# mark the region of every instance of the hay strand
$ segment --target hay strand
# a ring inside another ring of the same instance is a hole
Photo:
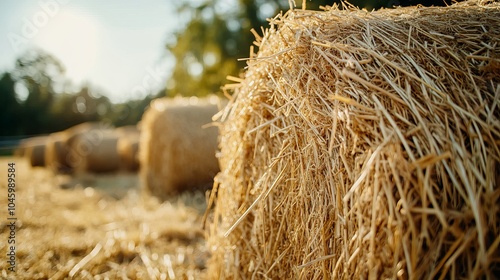
[[[208,227],[212,258],[209,264],[209,274],[212,279],[267,278],[274,279],[352,279],[493,278],[500,273],[499,235],[500,231],[500,148],[499,80],[500,4],[493,1],[466,1],[447,7],[410,7],[366,12],[347,5],[346,11],[334,7],[324,11],[293,10],[272,20],[272,26],[259,41],[259,53],[249,59],[244,80],[224,88],[226,96],[233,90],[229,105],[216,116],[221,120],[220,157],[221,172],[216,176],[216,185],[210,199],[215,205]]]

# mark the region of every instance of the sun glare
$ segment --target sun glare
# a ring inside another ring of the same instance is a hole
[[[98,53],[99,37],[99,30],[97,22],[91,16],[69,10],[63,9],[55,16],[51,20],[45,27],[40,30],[40,34],[36,37],[35,42],[36,45],[49,52],[61,60],[66,69],[66,76],[75,82],[80,82],[89,79],[90,73],[95,65]]]

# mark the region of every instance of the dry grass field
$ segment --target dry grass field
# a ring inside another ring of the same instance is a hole
[[[0,279],[198,279],[203,278],[206,260],[208,256],[201,227],[201,218],[205,205],[204,193],[185,194],[161,203],[154,198],[142,194],[138,188],[139,182],[136,174],[124,174],[89,176],[76,178],[60,175],[55,175],[47,169],[38,167],[32,169],[25,158],[3,157],[0,161],[0,250],[2,258],[0,262]],[[7,242],[10,233],[7,217],[7,178],[8,166],[11,162],[15,163],[16,189],[16,205],[15,214],[17,218],[15,238],[16,244],[16,273],[9,272],[7,260]]]

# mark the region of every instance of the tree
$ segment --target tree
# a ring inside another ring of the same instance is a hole
[[[273,15],[279,9],[288,9],[288,1],[253,1],[245,0],[235,1],[234,5],[223,4],[228,1],[214,1],[206,0],[192,8],[193,3],[185,2],[177,8],[182,17],[189,17],[190,21],[187,24],[186,28],[177,32],[175,41],[167,46],[168,51],[175,57],[176,63],[172,75],[167,84],[169,95],[201,96],[211,93],[217,93],[225,82],[227,75],[237,76],[246,63],[237,59],[249,57],[249,49],[255,37],[249,31],[253,28],[260,30],[260,26],[267,26],[266,17]]]
[[[28,91],[28,97],[20,104],[19,117],[16,125],[22,128],[24,134],[38,134],[50,132],[54,120],[50,112],[55,97],[57,84],[61,82],[64,78],[64,68],[60,61],[53,56],[41,50],[29,50],[17,60],[12,75],[15,81],[23,85]]]
[[[220,87],[227,82],[226,75],[238,76],[240,72],[246,65],[244,61],[238,61],[238,59],[249,57],[249,49],[255,37],[250,31],[253,27],[261,36],[261,25],[265,28],[269,25],[265,19],[275,15],[279,11],[287,11],[291,5],[288,0],[271,1],[267,0],[233,0],[233,4],[226,0],[203,0],[201,1],[183,1],[177,8],[180,18],[189,18],[185,28],[178,31],[175,35],[175,40],[167,44],[167,50],[172,54],[176,61],[172,74],[167,83],[167,94],[171,96],[179,94],[186,96],[202,96],[207,94],[220,92]],[[353,5],[371,10],[386,7],[415,5],[419,3],[426,5],[443,5],[451,0],[349,0]],[[332,5],[336,3],[342,5],[341,0],[308,0],[306,3],[307,9],[318,10],[320,6]],[[297,8],[301,8],[303,1],[297,0]]]
[[[17,135],[22,133],[21,128],[18,124],[19,120],[19,115],[20,105],[16,99],[15,84],[16,83],[14,79],[10,73],[7,72],[2,74],[0,78],[0,136],[8,136]]]

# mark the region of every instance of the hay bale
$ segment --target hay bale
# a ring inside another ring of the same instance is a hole
[[[500,3],[471,1],[442,8],[411,7],[369,12],[359,10],[291,11],[272,20],[271,27],[257,43],[260,47],[258,54],[252,55],[243,82],[225,87],[234,89],[234,99],[221,114],[220,160],[221,171],[216,178],[218,185],[211,198],[215,205],[209,228],[208,246],[213,251],[208,274],[214,279],[377,279],[494,278],[500,274],[500,188],[498,180],[500,172],[500,111],[497,106],[500,95]]]
[[[74,156],[72,158],[72,166],[77,173],[100,173],[117,171],[120,167],[120,158],[117,149],[117,145],[120,135],[112,130],[92,130],[85,133],[80,134],[76,137],[73,137],[69,148]]]
[[[32,167],[38,166],[45,167],[45,151],[48,137],[44,136],[36,137],[29,138],[22,140],[19,146],[16,150],[22,150],[23,154],[29,161]]]
[[[139,152],[139,135],[136,137],[120,138],[118,141],[117,148],[123,167],[126,170],[136,172],[134,171],[138,171],[140,166],[138,154]]]
[[[161,198],[165,198],[169,195],[181,191],[204,187],[213,181],[213,177],[219,170],[218,164],[215,154],[217,147],[217,139],[218,131],[216,127],[202,127],[212,122],[212,117],[218,110],[218,98],[214,97],[203,99],[178,97],[173,99],[163,98],[152,101],[149,108],[144,114],[141,125],[140,148],[139,154],[141,169],[140,173],[142,182],[146,190]]]
[[[139,134],[139,129],[137,125],[128,125],[126,126],[118,127],[115,129],[118,134],[123,135],[134,135]]]
[[[101,122],[88,122],[73,126],[63,131],[54,133],[50,135],[47,145],[46,154],[47,166],[55,172],[58,173],[71,173],[76,166],[82,160],[78,150],[73,149],[75,140],[86,134],[100,135],[102,131],[106,131],[113,127],[107,123]]]
[[[112,125],[106,122],[86,122],[74,126],[69,128],[65,130],[67,137],[66,142],[68,146],[72,146],[74,141],[78,138],[85,134],[93,133],[95,134],[99,134],[99,131],[106,131],[112,129],[113,127]]]
[[[117,128],[117,132],[121,135],[118,141],[117,145],[117,149],[123,169],[130,171],[135,171],[139,170],[139,160],[138,156],[139,146],[139,142],[140,134],[137,126],[127,127]]]
[[[25,148],[22,144],[21,142],[14,150],[13,155],[15,157],[24,157],[25,153]]]
[[[137,125],[130,125],[117,128],[116,131],[121,135],[118,141],[117,147],[117,151],[120,157],[121,164],[123,169],[130,171],[138,171],[139,167],[138,151],[140,132]]]
[[[43,167],[44,165],[45,167],[45,160],[44,156],[46,147],[45,143],[40,143],[27,147],[26,153],[27,157],[29,160],[32,167],[39,166]]]
[[[68,147],[66,143],[68,136],[67,132],[57,132],[49,135],[46,147],[45,155],[46,161],[46,167],[50,169],[56,173],[67,173],[71,172],[72,168],[67,159],[68,157],[69,151]]]

